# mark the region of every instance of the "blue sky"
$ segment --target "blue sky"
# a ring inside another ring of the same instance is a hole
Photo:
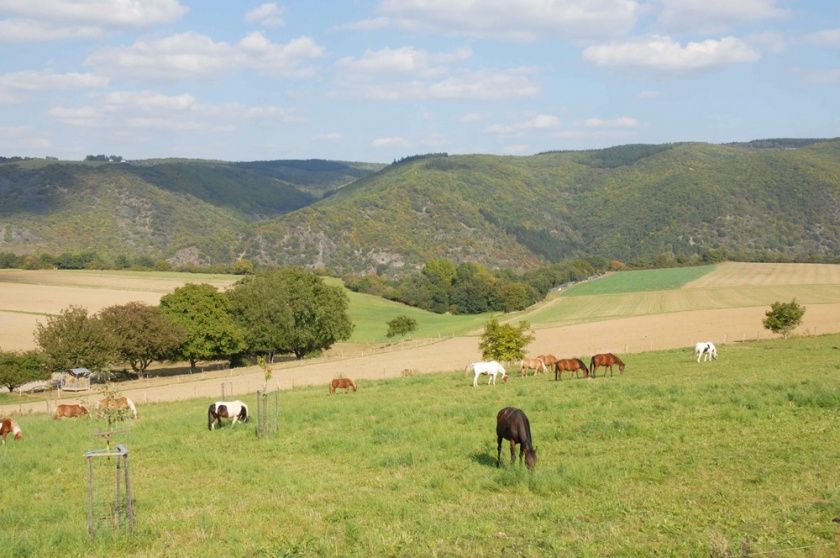
[[[0,0],[0,155],[54,156],[79,160],[87,154],[118,154],[127,158],[192,157],[237,160],[312,158],[383,162],[418,153],[435,152],[525,155],[547,150],[592,148],[628,143],[688,141],[728,142],[770,137],[840,137],[840,0],[387,0],[240,2],[229,0]]]

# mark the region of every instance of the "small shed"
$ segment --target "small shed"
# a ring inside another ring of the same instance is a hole
[[[90,379],[91,371],[86,368],[73,368],[71,369],[66,369],[63,374],[60,385],[60,389],[68,391],[84,391],[90,389]]]

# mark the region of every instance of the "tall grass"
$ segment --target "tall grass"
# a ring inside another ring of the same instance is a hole
[[[697,364],[687,349],[628,355],[625,375],[555,382],[546,376],[513,379],[507,385],[473,387],[462,371],[360,383],[358,393],[328,395],[326,386],[281,393],[281,434],[258,440],[251,424],[207,432],[204,399],[140,407],[140,418],[123,437],[131,450],[138,527],[134,533],[101,531],[91,544],[85,530],[84,450],[101,447],[96,421],[58,422],[38,416],[20,418],[27,439],[0,449],[0,556],[104,555],[169,556],[225,555],[244,556],[465,556],[488,555],[543,556],[708,556],[711,550],[748,544],[754,552],[809,546],[804,555],[830,555],[836,516],[840,515],[840,481],[837,472],[840,443],[840,335],[721,346],[718,362]],[[528,413],[539,458],[534,474],[506,463],[508,446],[502,445],[502,468],[496,468],[495,413],[510,404]],[[113,470],[103,468],[103,491],[113,483]]]

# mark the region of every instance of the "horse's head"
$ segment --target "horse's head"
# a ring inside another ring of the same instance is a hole
[[[620,374],[623,374],[625,368],[625,364],[622,362],[623,363],[619,363],[619,366]]]
[[[503,382],[506,383],[508,382],[509,376],[507,373],[504,373],[502,377]]]
[[[525,462],[526,466],[529,470],[533,470],[536,464],[537,458],[537,452],[536,448],[530,450],[526,448],[525,455]]]

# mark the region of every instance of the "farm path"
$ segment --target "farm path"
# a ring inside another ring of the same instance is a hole
[[[775,337],[760,325],[767,307],[763,307],[693,311],[642,316],[535,330],[535,339],[529,347],[529,354],[552,353],[561,357],[580,356],[586,358],[596,352],[634,353],[652,350],[686,347],[686,358],[690,358],[689,349],[697,340],[709,340],[722,345],[720,358],[726,358],[727,343]],[[405,368],[424,373],[463,369],[467,363],[480,359],[477,337],[455,337],[408,348],[341,358],[330,358],[276,364],[270,385],[288,389],[298,386],[325,385],[339,374],[359,380],[368,380],[399,377]],[[258,366],[238,369],[124,383],[119,386],[120,391],[139,404],[205,398],[209,402],[220,398],[223,382],[226,394],[238,396],[255,393],[264,383],[263,372]],[[819,334],[840,332],[840,303],[827,304],[810,304],[797,334]],[[0,415],[42,413],[54,408],[55,400],[23,404],[0,405]],[[99,397],[94,392],[78,398],[82,401],[94,401]],[[627,373],[632,373],[632,366],[628,366]],[[464,378],[465,385],[472,380]]]

